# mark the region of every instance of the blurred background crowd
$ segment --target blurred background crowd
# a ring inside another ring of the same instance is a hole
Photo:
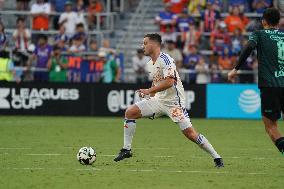
[[[135,0],[123,1],[125,9],[121,9],[122,0],[75,0],[71,1],[63,0],[15,0],[13,10],[5,8],[8,1],[0,0],[1,17],[0,28],[0,80],[21,82],[25,81],[52,82],[100,82],[104,83],[123,82],[128,82],[125,75],[130,73],[135,76],[135,82],[148,82],[148,77],[146,64],[149,58],[144,56],[142,49],[137,49],[136,53],[128,59],[120,52],[113,37],[115,20],[108,15],[118,15],[122,20],[125,10],[134,12],[140,1]],[[261,28],[261,14],[268,7],[274,6],[278,8],[284,19],[284,0],[278,0],[167,0],[163,0],[163,10],[152,19],[161,35],[163,42],[163,51],[173,57],[183,80],[188,83],[216,83],[227,82],[226,77],[227,71],[233,68],[240,53],[247,40],[249,33]],[[257,81],[257,66],[256,51],[247,60],[247,64],[241,68],[242,73],[236,82],[247,83],[253,83]],[[281,18],[280,29],[283,28],[284,22]],[[116,27],[126,27],[118,23]],[[128,69],[125,69],[127,63],[131,65]]]

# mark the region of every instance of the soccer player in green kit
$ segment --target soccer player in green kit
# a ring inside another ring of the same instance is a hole
[[[262,117],[265,127],[267,133],[278,149],[284,156],[284,138],[278,130],[277,120],[281,118],[281,113],[284,113],[284,31],[278,30],[278,27],[280,18],[280,14],[278,10],[274,8],[267,8],[263,14],[262,24],[264,28],[263,30],[255,31],[250,36],[247,44],[241,53],[240,57],[234,69],[228,73],[228,80],[233,81],[236,76],[241,65],[245,63],[246,60],[253,50],[257,48],[258,64],[259,62],[258,71],[258,75],[259,79],[258,84],[261,94],[261,107]]]

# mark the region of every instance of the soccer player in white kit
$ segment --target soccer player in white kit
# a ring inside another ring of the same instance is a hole
[[[177,123],[185,136],[211,155],[214,160],[215,166],[219,168],[224,166],[222,158],[215,150],[206,138],[195,130],[192,125],[185,107],[185,100],[184,89],[178,73],[173,59],[167,54],[161,52],[161,35],[153,33],[155,34],[148,34],[144,36],[143,45],[144,54],[151,57],[151,59],[148,63],[148,68],[150,76],[153,80],[151,89],[139,89],[138,92],[140,97],[144,98],[144,99],[127,108],[125,113],[124,134],[124,145],[117,156],[113,161],[120,161],[126,158],[132,157],[131,146],[132,140],[135,132],[136,124],[136,119],[144,117],[150,117],[155,118],[164,115],[166,115],[171,118],[173,122]]]

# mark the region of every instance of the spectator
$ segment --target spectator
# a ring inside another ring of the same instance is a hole
[[[0,8],[1,12],[4,6],[5,0],[0,0]]]
[[[14,32],[13,35],[13,39],[15,42],[15,48],[14,53],[16,58],[14,58],[14,61],[15,65],[20,66],[26,66],[28,59],[29,56],[28,56],[27,52],[30,44],[31,34],[30,30],[26,28],[24,19],[21,17],[20,16],[17,20],[17,28]]]
[[[240,8],[240,12],[244,12],[247,8],[248,7],[247,2],[248,1],[242,0],[229,0],[229,12],[231,12],[233,8],[233,7],[238,6]]]
[[[66,31],[66,35],[68,36],[68,38],[74,37],[73,36],[75,32],[75,27],[77,23],[77,14],[73,11],[72,10],[72,3],[71,1],[67,1],[65,4],[65,12],[60,15],[59,22],[60,25],[64,25]]]
[[[192,20],[189,24],[189,31],[182,34],[182,40],[184,44],[183,53],[187,55],[188,54],[190,53],[190,48],[191,50],[192,46],[198,46],[200,42],[201,33],[198,31],[197,30],[195,25],[193,21]]]
[[[87,74],[86,75],[86,82],[99,82],[101,79],[103,71],[104,63],[100,57],[99,59],[97,52],[98,54],[98,45],[96,40],[92,39],[90,42],[89,47],[89,51],[93,52],[92,55],[88,55],[87,58],[88,62],[89,61]]]
[[[188,2],[188,0],[164,0],[164,4],[165,2],[167,6],[169,6],[170,11],[175,14],[180,14],[186,6]]]
[[[62,24],[59,26],[59,30],[58,33],[55,35],[54,40],[56,45],[62,41],[67,42],[69,39],[65,32],[65,28],[64,24]]]
[[[31,59],[32,62],[33,61],[37,62],[36,63],[35,67],[38,69],[42,69],[40,71],[35,71],[34,74],[34,79],[35,81],[46,82],[49,80],[49,76],[48,72],[44,71],[43,69],[47,69],[48,60],[50,59],[52,51],[52,47],[48,44],[47,40],[48,40],[47,36],[43,35],[40,35],[38,41],[38,43]],[[31,64],[31,62],[30,61],[30,66]]]
[[[86,10],[86,8],[84,0],[76,0],[76,4],[74,8],[74,11],[77,12],[84,10]]]
[[[65,10],[65,3],[69,0],[49,0],[50,3],[52,7],[52,10],[58,13],[63,13]],[[53,23],[54,29],[58,30],[59,28],[59,23],[58,25],[59,17],[58,15],[57,15],[53,17]]]
[[[66,52],[68,50],[69,40],[69,39],[65,33],[65,29],[64,25],[61,25],[60,28],[61,32],[58,33],[55,37],[55,42],[54,44],[58,46],[61,50],[62,52]]]
[[[220,13],[222,9],[223,5],[221,1],[222,0],[208,0],[208,2],[211,2],[214,10]]]
[[[20,80],[17,78],[15,73],[16,73],[14,69],[14,64],[8,57],[4,58],[5,57],[0,57],[0,81],[5,81],[9,82],[15,80],[19,82]]]
[[[231,44],[231,40],[229,35],[226,31],[226,24],[224,22],[220,22],[218,26],[217,30],[213,31],[210,36],[210,44],[211,48],[216,56],[217,55],[223,54],[222,53],[225,46],[230,46]]]
[[[138,48],[137,53],[132,59],[133,69],[135,72],[136,79],[136,83],[143,83],[147,82],[148,78],[147,67],[147,62],[150,60],[144,54],[143,50]]]
[[[245,39],[241,32],[242,31],[238,28],[236,28],[233,34],[232,39],[232,53],[235,55],[239,55],[240,51],[241,52]]]
[[[96,52],[97,54],[98,50],[98,44],[96,40],[92,39],[90,42],[89,47],[89,51],[94,52]]]
[[[3,58],[8,58],[9,56],[9,52],[6,51],[6,48],[8,44],[7,39],[5,32],[5,28],[2,22],[0,22],[0,57]]]
[[[228,32],[234,32],[236,28],[239,28],[243,33],[245,30],[245,25],[244,20],[242,20],[240,12],[240,8],[238,6],[234,6],[232,10],[232,13],[225,18],[224,22],[226,23]]]
[[[107,54],[105,52],[101,51],[98,55],[100,58],[104,63],[103,77],[103,83],[109,83],[118,82],[120,77],[120,72],[119,68],[117,64],[114,60],[115,59],[107,58]]]
[[[85,31],[85,27],[84,27],[83,23],[78,23],[76,26],[76,32],[74,36],[78,36],[82,39],[85,46],[87,45],[87,35]]]
[[[213,83],[220,83],[221,81],[221,75],[218,65],[214,64],[211,64],[210,69],[211,72],[210,77],[210,82]]]
[[[29,8],[29,4],[30,0],[16,0],[16,9],[19,11],[27,11]],[[4,4],[4,0],[0,0],[3,2]]]
[[[14,32],[13,34],[13,38],[15,42],[15,48],[21,51],[27,51],[28,47],[30,43],[31,34],[30,30],[26,28],[24,19],[21,17],[20,16],[17,20],[17,28]]]
[[[176,23],[177,27],[177,31],[180,32],[185,32],[189,31],[189,23],[194,22],[193,18],[187,14],[187,10],[185,8],[183,12],[182,13],[182,14],[179,15],[176,22],[178,23]]]
[[[225,47],[221,56],[219,56],[218,60],[218,64],[221,71],[222,71],[226,70],[224,71],[231,70],[233,67],[235,62],[235,58],[230,51],[229,47]],[[227,77],[227,73],[222,73],[223,80],[228,80],[226,79]]]
[[[171,27],[171,31],[173,32],[175,28],[174,27],[176,24],[177,16],[174,14],[170,12],[170,9],[168,5],[165,7],[165,11],[160,12],[158,16],[157,15],[155,19],[156,23],[157,24],[158,24],[160,28],[160,32],[166,32],[166,28],[169,24]]]
[[[203,12],[205,8],[206,4],[206,0],[190,0],[188,6],[188,12],[190,15],[194,15],[201,16],[201,12]]]
[[[53,10],[58,13],[63,13],[65,10],[65,6],[66,2],[74,2],[74,0],[73,1],[67,0],[49,0],[49,1],[51,4]]]
[[[51,11],[51,9],[50,4],[46,2],[43,0],[37,0],[36,3],[32,4],[31,11],[32,16],[33,18],[32,25],[32,29],[35,30],[48,30],[49,28],[49,15]]]
[[[208,1],[207,3],[206,10],[202,13],[201,17],[200,26],[200,30],[202,33],[205,32],[211,32],[215,29],[218,24],[220,20],[220,13],[214,9],[212,2]]]
[[[199,62],[200,56],[198,53],[196,46],[193,46],[191,50],[191,53],[185,57],[183,67],[189,70],[190,72],[188,76],[189,76],[187,81],[190,83],[196,83],[196,72],[195,68],[198,62]]]
[[[282,18],[284,18],[284,1],[282,0],[273,0],[273,4],[275,8],[279,10]]]
[[[162,42],[165,43],[165,42],[170,40],[175,42],[173,43],[176,43],[177,39],[177,34],[176,32],[172,32],[171,27],[172,29],[171,25],[167,25],[166,28],[165,32],[161,34],[162,38]]]
[[[74,53],[80,53],[86,51],[86,46],[84,44],[84,39],[80,36],[79,35],[77,36],[78,35],[74,36],[72,40],[72,44],[69,50],[69,52]]]
[[[182,66],[183,58],[181,53],[175,46],[175,45],[174,41],[170,40],[168,42],[167,40],[166,49],[165,48],[164,52],[170,55],[175,61],[175,62],[177,69],[181,68]]]
[[[75,11],[77,14],[77,24],[83,24],[83,28],[86,32],[88,29],[88,27],[85,19],[85,15],[84,15],[86,11],[84,3],[84,0],[77,0],[76,7],[75,6]]]
[[[273,3],[274,7],[280,11],[281,17],[279,26],[281,30],[284,30],[284,1],[282,0],[274,0]]]
[[[53,48],[53,52],[48,62],[47,67],[49,71],[49,81],[54,82],[66,82],[67,80],[67,76],[68,60],[66,56],[61,55],[61,48],[58,46],[54,46]]]
[[[196,66],[195,67],[196,73],[197,71],[196,82],[198,84],[205,84],[210,82],[209,73],[210,69],[209,71],[209,65],[205,62],[205,58],[201,56],[199,59],[199,60]]]
[[[265,9],[270,7],[272,3],[272,0],[254,0],[252,4],[252,6],[255,11],[255,12],[263,14],[261,13],[263,13]]]
[[[104,39],[102,43],[102,47],[99,48],[99,52],[103,52],[107,54],[108,55],[112,54],[113,55],[114,55],[116,54],[116,50],[110,46],[110,40],[108,39]]]
[[[96,14],[99,13],[103,12],[104,10],[103,5],[100,0],[89,0],[89,5],[87,9],[88,15],[88,19],[89,29],[94,29],[94,26],[97,24],[102,24],[100,23],[104,20],[102,20],[102,16],[101,18],[100,16],[99,23],[97,23],[97,19]]]

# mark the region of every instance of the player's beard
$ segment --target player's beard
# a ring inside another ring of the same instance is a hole
[[[143,52],[145,56],[150,56],[151,53],[149,51],[148,54],[144,48],[143,51]]]

